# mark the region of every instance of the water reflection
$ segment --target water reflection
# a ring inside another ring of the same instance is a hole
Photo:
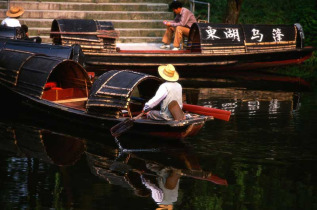
[[[181,144],[177,144],[177,148],[161,148],[163,147],[152,149],[122,149],[117,156],[109,156],[109,152],[99,155],[86,152],[88,164],[93,174],[102,178],[112,184],[120,185],[133,191],[137,196],[144,197],[150,197],[159,205],[166,205],[171,207],[178,200],[179,183],[181,178],[184,177],[211,182],[220,185],[227,185],[227,181],[214,175],[213,173],[202,170],[196,157]]]
[[[147,142],[147,146],[152,148],[143,148],[139,145],[137,149],[128,149],[121,146],[130,144],[121,144],[126,140],[117,140],[117,147],[113,147],[113,144],[108,144],[92,141],[88,139],[37,127],[15,123],[4,123],[0,122],[0,146],[2,155],[7,154],[6,164],[1,167],[1,171],[5,170],[11,181],[10,185],[19,185],[19,187],[9,190],[11,186],[1,188],[4,191],[10,190],[8,197],[12,203],[21,203],[21,197],[30,197],[32,199],[19,205],[19,208],[23,206],[26,208],[33,207],[41,207],[37,204],[41,199],[43,192],[39,191],[37,187],[44,187],[44,190],[51,190],[55,201],[54,207],[58,207],[65,206],[69,207],[73,206],[75,193],[72,185],[77,183],[72,183],[71,174],[66,166],[71,166],[76,165],[78,161],[85,159],[88,166],[92,174],[100,178],[110,184],[125,188],[127,192],[131,191],[138,197],[150,198],[157,204],[157,208],[173,208],[174,203],[178,201],[179,187],[181,179],[187,178],[210,182],[217,185],[228,185],[226,180],[215,175],[210,171],[204,171],[200,166],[197,158],[185,144],[175,142],[168,145],[151,143]],[[50,177],[51,181],[40,181],[41,174],[47,174],[51,170],[49,165],[53,165],[58,166],[60,173],[55,173],[55,177]],[[62,204],[60,200],[63,195],[66,199],[66,203]]]
[[[57,165],[62,166],[72,165],[79,159],[84,152],[86,147],[84,141],[68,135],[63,135],[44,129],[34,127],[30,127],[22,125],[9,125],[0,123],[0,136],[2,137],[0,140],[0,147],[2,151],[10,154],[16,157],[21,158],[35,158],[43,162]]]
[[[186,96],[187,103],[199,104],[204,106],[209,107],[227,110],[232,112],[232,116],[238,113],[247,113],[251,116],[257,113],[266,113],[270,115],[276,114],[280,112],[289,111],[289,112],[298,110],[299,104],[299,93],[294,92],[278,91],[266,91],[254,90],[231,88],[198,88],[200,89],[183,88]]]

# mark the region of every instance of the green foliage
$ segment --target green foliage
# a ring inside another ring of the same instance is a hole
[[[242,8],[240,12],[240,17],[239,22],[245,24],[289,24],[300,23],[304,30],[306,41],[305,39],[307,45],[312,45],[317,47],[317,41],[315,37],[317,37],[317,4],[315,0],[305,0],[301,1],[293,0],[279,0],[273,1],[265,0],[259,1],[245,0],[243,3]]]
[[[274,0],[276,1],[266,0],[257,1],[251,0],[244,0],[240,12],[239,23],[244,24],[289,24],[300,23],[303,28],[305,37],[305,46],[312,46],[317,49],[317,0]],[[315,51],[314,55],[307,61],[303,65],[274,69],[274,71],[285,75],[294,76],[298,76],[315,81],[317,81],[316,69],[317,65],[317,52]],[[211,4],[210,21],[212,23],[220,23],[224,18],[226,11],[227,1],[223,0],[203,0]],[[207,14],[207,5],[199,6],[196,3],[196,10],[195,15],[203,16]]]
[[[311,45],[317,47],[317,4],[316,0],[304,0],[300,1],[296,0],[274,0],[276,1],[266,0],[257,1],[251,0],[244,0],[242,6],[240,13],[239,23],[246,24],[289,24],[300,23],[304,29],[306,45]],[[223,22],[226,13],[227,1],[221,0],[204,0],[204,2],[209,2],[211,7],[210,16],[210,23],[219,23]],[[201,19],[206,19],[207,15],[207,7],[208,6],[196,3],[195,15],[203,18]]]

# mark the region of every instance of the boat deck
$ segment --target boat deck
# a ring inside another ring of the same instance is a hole
[[[151,50],[168,51],[165,49],[160,49],[160,46],[163,44],[161,43],[119,43],[115,44],[121,49],[119,50]],[[171,44],[171,48],[172,50],[172,45]],[[172,51],[171,50],[167,50],[170,51]]]

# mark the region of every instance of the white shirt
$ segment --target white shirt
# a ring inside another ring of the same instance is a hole
[[[167,89],[164,84],[164,82],[159,88],[156,93],[155,96],[146,103],[145,102],[145,106],[147,106],[151,108],[151,109],[157,105],[166,97],[168,93]]]
[[[3,25],[9,27],[21,27],[21,25],[18,19],[9,17],[5,18],[1,23],[1,25]]]
[[[145,103],[145,108],[150,107],[151,109],[157,105],[163,100],[165,99],[168,94],[168,90],[167,86],[169,82],[164,82],[166,83],[161,84],[158,89],[154,97],[149,100],[149,101]],[[182,109],[182,104],[180,105],[181,107]]]

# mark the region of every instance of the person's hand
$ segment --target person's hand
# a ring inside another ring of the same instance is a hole
[[[145,105],[143,109],[143,110],[145,113],[151,110],[151,108],[147,105]]]

